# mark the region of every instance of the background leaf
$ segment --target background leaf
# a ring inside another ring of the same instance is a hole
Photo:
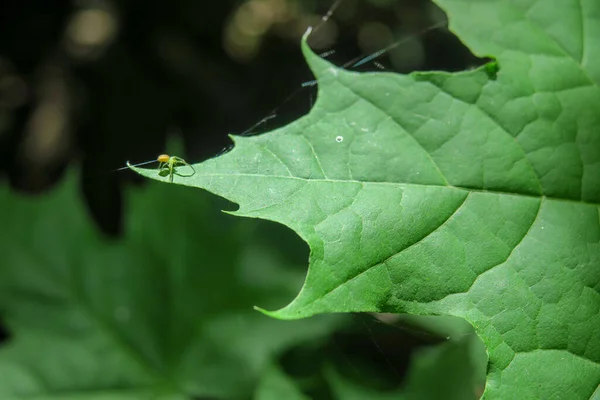
[[[142,191],[133,191],[127,234],[122,242],[111,242],[101,237],[91,225],[76,196],[72,177],[57,190],[44,199],[29,199],[0,188],[0,204],[6,211],[3,222],[14,228],[0,233],[0,241],[4,244],[0,272],[0,310],[14,338],[0,349],[0,399],[32,397],[50,399],[137,399],[142,398],[183,399],[193,395],[231,398],[247,394],[275,356],[295,344],[325,337],[343,321],[335,317],[282,323],[253,311],[250,304],[263,301],[275,306],[297,290],[303,275],[293,270],[280,253],[268,249],[262,242],[262,235],[273,230],[262,231],[254,224],[206,211],[220,206],[201,193],[172,186],[154,185]],[[281,227],[276,235],[286,236]]]
[[[257,400],[275,400],[283,398],[294,400],[308,400],[308,398],[301,393],[299,389],[295,386],[293,381],[288,377],[277,367],[273,366],[263,377],[258,387],[254,398]]]

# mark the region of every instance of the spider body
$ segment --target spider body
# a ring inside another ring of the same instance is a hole
[[[190,177],[194,175],[196,171],[192,165],[188,163],[183,159],[179,157],[175,156],[170,156],[166,154],[160,154],[156,159],[132,165],[127,162],[127,167],[117,169],[116,171],[122,170],[127,168],[140,166],[155,162],[159,162],[158,170],[158,174],[163,177],[169,176],[169,182],[173,183],[174,174],[183,177]],[[183,174],[178,171],[178,167],[188,167],[191,169],[191,173]]]
[[[189,177],[194,175],[195,171],[194,167],[183,159],[179,157],[175,156],[170,156],[166,154],[162,154],[157,157],[157,161],[159,162],[158,172],[160,176],[169,176],[169,182],[172,183],[174,175],[177,175],[183,177]],[[184,166],[190,168],[192,172],[189,174],[183,174],[177,171],[177,167],[182,167]]]

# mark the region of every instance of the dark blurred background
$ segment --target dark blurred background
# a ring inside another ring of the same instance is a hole
[[[315,87],[301,88],[301,84],[312,79],[299,48],[299,41],[308,26],[317,26],[334,1],[262,0],[201,2],[194,0],[176,0],[168,2],[125,0],[119,1],[101,0],[3,1],[0,11],[0,131],[0,174],[5,175],[13,188],[34,194],[49,189],[59,180],[70,164],[82,165],[81,186],[90,211],[101,230],[107,235],[118,236],[122,230],[122,184],[136,179],[129,171],[111,172],[129,160],[136,162],[150,160],[165,151],[166,137],[179,133],[184,139],[187,161],[197,162],[217,154],[229,145],[228,133],[241,134],[275,109],[276,117],[253,129],[253,135],[281,126],[308,112],[317,92]],[[310,39],[311,46],[339,66],[401,40],[399,45],[377,59],[360,67],[362,71],[386,69],[405,73],[415,70],[460,70],[480,64],[446,28],[427,29],[446,20],[444,13],[428,0],[342,0],[328,22],[320,26]]]

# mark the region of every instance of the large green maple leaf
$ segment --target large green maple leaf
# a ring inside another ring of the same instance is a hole
[[[490,361],[485,397],[494,398],[589,398],[600,384],[600,47],[594,41],[600,37],[600,3],[596,0],[495,0],[479,1],[437,0],[449,14],[450,26],[476,54],[496,57],[500,70],[487,67],[462,73],[362,74],[342,70],[319,58],[303,42],[303,52],[319,83],[319,99],[308,115],[283,128],[255,137],[234,137],[236,147],[226,155],[196,165],[194,177],[175,177],[177,183],[204,188],[241,205],[236,215],[276,220],[294,229],[311,247],[309,271],[300,294],[286,307],[269,315],[288,320],[328,312],[370,311],[461,316],[470,322],[487,347]],[[164,181],[152,170],[139,172]]]

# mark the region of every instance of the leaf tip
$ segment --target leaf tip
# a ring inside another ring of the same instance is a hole
[[[493,60],[488,62],[484,65],[484,69],[486,73],[491,80],[496,80],[500,68],[497,60],[493,59],[491,59]]]
[[[238,204],[238,209],[236,210],[221,210],[223,213],[234,216],[239,217],[241,217],[246,216],[242,213],[240,213],[240,208]]]
[[[265,315],[273,318],[277,318],[276,316],[276,312],[269,311],[257,306],[253,306],[253,309]]]
[[[313,28],[312,26],[308,26],[307,30],[306,31],[303,35],[302,38],[302,42],[305,43],[312,32]]]
[[[326,75],[328,70],[329,71],[335,70],[336,75],[340,69],[340,68],[332,64],[326,60],[322,58],[312,50],[308,43],[308,39],[313,32],[313,28],[309,27],[302,37],[301,42],[301,50],[307,63],[309,66],[314,76],[318,79],[322,76]]]
[[[280,320],[295,320],[304,318],[309,317],[316,314],[299,312],[298,310],[290,311],[290,305],[287,306],[282,308],[278,310],[273,311],[269,311],[257,306],[253,306],[254,310],[258,311],[263,314],[269,317]]]

